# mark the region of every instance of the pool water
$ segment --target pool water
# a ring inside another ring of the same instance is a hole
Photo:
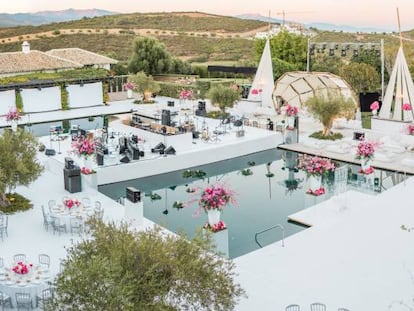
[[[237,206],[227,206],[221,216],[228,228],[229,246],[229,257],[234,258],[255,250],[261,247],[255,242],[255,234],[280,223],[284,228],[286,237],[305,229],[304,227],[288,222],[288,216],[327,199],[333,194],[329,187],[326,194],[318,197],[306,194],[308,185],[303,172],[284,168],[286,161],[281,158],[281,152],[276,150],[269,150],[251,155],[237,158],[203,166],[197,168],[206,173],[205,179],[191,178],[183,178],[183,170],[166,174],[119,183],[100,186],[99,191],[114,199],[124,197],[126,187],[132,186],[141,190],[144,204],[144,216],[153,221],[174,232],[184,231],[188,236],[193,236],[198,228],[202,226],[207,220],[207,215],[202,211],[197,215],[197,204],[193,203],[181,209],[173,208],[174,202],[187,203],[197,198],[194,193],[187,193],[188,187],[195,187],[203,189],[210,183],[222,183],[236,192]],[[282,236],[281,230],[271,230],[258,236],[259,243],[263,246],[281,240]],[[271,178],[269,172],[275,174]]]

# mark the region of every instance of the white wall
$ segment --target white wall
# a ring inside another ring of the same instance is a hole
[[[78,108],[95,106],[99,105],[103,105],[103,95],[102,82],[93,83],[80,85],[67,85],[69,108]]]
[[[15,107],[15,91],[13,90],[7,90],[9,91],[4,91],[0,92],[0,115],[6,115],[9,111],[11,109]]]
[[[23,111],[26,113],[43,112],[48,111],[61,110],[61,95],[60,88],[56,86],[57,87],[50,87],[38,89],[39,88],[29,89],[21,89],[21,95],[23,103]]]

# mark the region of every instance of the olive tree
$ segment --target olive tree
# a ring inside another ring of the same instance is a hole
[[[134,90],[143,94],[143,101],[148,101],[149,97],[152,93],[156,93],[160,91],[160,87],[158,83],[154,80],[152,76],[144,74],[146,73],[142,71],[136,74],[129,77],[128,81],[132,82],[135,86]]]
[[[37,161],[36,156],[38,144],[37,139],[30,133],[19,129],[15,132],[6,129],[0,137],[0,206],[9,206],[10,203],[6,197],[6,193],[10,193],[19,185],[27,186],[39,177],[43,169],[42,165]]]
[[[228,107],[231,108],[234,104],[240,97],[240,93],[238,91],[235,87],[226,87],[220,84],[213,86],[207,93],[207,98],[209,98],[212,104],[213,105],[218,107],[221,111],[222,115],[226,114],[225,113],[225,109]]]
[[[133,42],[133,52],[128,64],[128,68],[130,72],[135,73],[142,71],[149,75],[164,73],[168,72],[170,68],[172,59],[168,52],[166,50],[164,44],[157,40],[157,39],[145,37],[137,37]]]
[[[92,237],[68,248],[68,255],[62,264],[62,271],[55,280],[56,291],[49,310],[232,310],[240,296],[244,295],[244,291],[234,281],[234,263],[209,251],[210,239],[198,234],[191,242],[180,235],[163,233],[157,228],[139,232],[131,231],[126,224],[106,224],[97,220],[91,220]]]
[[[346,98],[338,91],[334,91],[332,90],[325,93],[321,92],[317,93],[315,96],[310,98],[306,101],[305,105],[310,113],[321,122],[324,128],[321,134],[326,137],[330,135],[332,126],[335,119],[340,117],[344,117],[348,119],[352,118],[355,112],[356,106],[354,102],[351,98]]]

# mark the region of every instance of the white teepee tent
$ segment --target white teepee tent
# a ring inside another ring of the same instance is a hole
[[[384,97],[381,109],[380,108],[379,117],[383,119],[391,119],[397,121],[413,121],[413,109],[406,111],[402,108],[405,103],[412,105],[414,104],[414,86],[408,67],[403,51],[402,44],[398,51],[396,59]]]
[[[270,108],[274,109],[272,97],[274,86],[274,77],[273,72],[271,55],[269,38],[267,38],[263,52],[256,73],[254,80],[247,99],[249,101],[258,102],[262,108]]]

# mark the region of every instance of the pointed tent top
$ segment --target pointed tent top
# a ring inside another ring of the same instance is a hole
[[[400,44],[401,49],[403,45],[403,43],[401,29],[400,19],[399,14],[399,10],[397,6],[396,11],[397,9],[397,14],[398,28],[399,34]]]
[[[391,119],[397,121],[412,121],[414,116],[412,110],[404,110],[404,104],[409,104],[412,106],[414,103],[414,85],[403,51],[402,44],[398,51],[396,59],[384,97],[381,109],[380,108],[379,117],[383,119]]]
[[[274,109],[272,98],[272,94],[274,87],[274,80],[269,38],[267,37],[264,49],[257,69],[256,74],[249,93],[247,100],[251,101],[260,102],[261,107],[270,107]]]

